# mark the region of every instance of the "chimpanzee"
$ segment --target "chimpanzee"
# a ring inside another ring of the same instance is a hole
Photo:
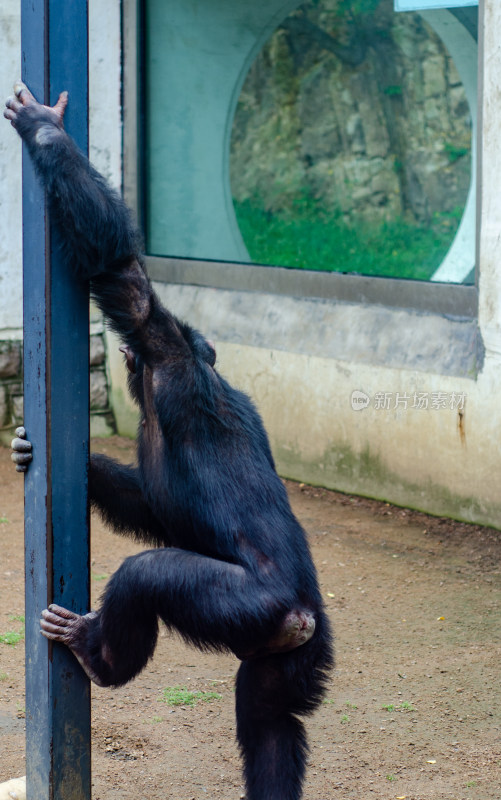
[[[301,716],[311,713],[321,702],[333,661],[331,636],[305,534],[291,510],[283,483],[277,475],[263,423],[249,398],[232,387],[215,371],[216,349],[202,335],[162,307],[151,286],[140,255],[139,238],[124,203],[93,168],[62,127],[68,94],[63,93],[53,108],[39,104],[23,83],[17,83],[3,113],[25,142],[48,197],[50,213],[61,231],[67,258],[78,276],[90,280],[91,294],[123,342],[130,390],[140,409],[137,467],[122,465],[102,455],[92,455],[89,483],[90,500],[115,530],[156,546],[126,560],[107,584],[100,610],[81,616],[54,604],[42,613],[41,630],[48,639],[68,645],[89,677],[100,686],[125,684],[143,669],[155,649],[159,619],[203,650],[231,651],[241,660],[236,683],[237,735],[246,770],[247,800],[299,800],[308,748]],[[32,454],[23,433],[13,444],[15,462],[25,468]]]

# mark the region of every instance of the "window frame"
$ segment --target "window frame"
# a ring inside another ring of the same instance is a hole
[[[289,267],[162,256],[145,255],[145,263],[151,278],[156,281],[205,287],[268,293],[299,298],[316,298],[336,300],[343,302],[375,304],[466,318],[476,318],[478,314],[479,251],[481,179],[480,147],[482,139],[481,92],[482,36],[479,34],[479,73],[477,153],[477,207],[475,283],[470,285],[361,275],[357,273],[307,270]],[[142,100],[145,96],[146,68],[142,34],[144,22],[144,0],[122,0],[123,150],[123,192],[126,201],[133,211],[141,228],[144,217],[143,180],[145,159],[143,128],[145,111]],[[483,3],[479,2],[479,21],[481,17]]]

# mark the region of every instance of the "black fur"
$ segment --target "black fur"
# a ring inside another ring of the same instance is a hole
[[[237,736],[244,757],[248,800],[299,800],[308,746],[300,716],[310,714],[320,703],[332,664],[331,637],[305,535],[291,510],[284,486],[276,473],[268,440],[259,415],[247,396],[231,387],[214,369],[215,352],[202,335],[177,319],[159,303],[145,272],[139,250],[139,239],[123,201],[108,186],[49,113],[36,104],[20,110],[14,124],[27,144],[39,175],[47,189],[51,211],[60,228],[67,256],[77,275],[90,280],[92,295],[133,356],[129,387],[141,410],[137,468],[121,465],[101,455],[91,457],[90,499],[116,531],[131,535],[158,547],[127,559],[109,582],[97,617],[89,623],[85,647],[93,670],[104,684],[124,685],[145,666],[155,647],[158,617],[201,649],[230,650],[243,659],[237,676]],[[291,651],[259,656],[291,609],[305,609],[315,615],[316,629],[311,640]]]

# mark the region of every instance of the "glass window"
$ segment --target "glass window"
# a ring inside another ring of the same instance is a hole
[[[476,9],[395,14],[392,0],[311,0],[301,5],[291,2],[285,18],[283,0],[191,0],[146,0],[145,7],[146,103],[145,227],[147,250],[151,255],[248,262],[305,269],[472,283],[475,247],[475,175],[474,162],[476,78]]]

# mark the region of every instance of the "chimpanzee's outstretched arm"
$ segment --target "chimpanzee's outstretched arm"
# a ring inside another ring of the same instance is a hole
[[[161,525],[144,498],[139,481],[137,468],[130,465],[123,465],[102,454],[92,454],[89,475],[89,498],[93,507],[97,508],[106,522],[118,532],[139,540],[165,546],[170,543],[165,526]]]
[[[108,317],[117,333],[138,353],[150,363],[174,341],[181,340],[175,318],[160,305],[141,264],[138,235],[127,208],[119,196],[94,169],[61,126],[68,97],[63,93],[55,107],[49,108],[38,103],[24,84],[15,84],[15,96],[8,99],[4,113],[26,143],[37,172],[46,188],[52,214],[62,232],[68,260],[82,277],[91,279],[91,290],[99,306]]]
[[[170,627],[177,629],[187,640],[204,648],[229,649],[242,658],[287,651],[306,643],[315,631],[315,618],[309,609],[288,610],[294,605],[294,595],[279,576],[270,576],[267,581],[258,578],[243,567],[175,548],[143,552],[126,560],[109,581],[100,611],[82,616],[52,604],[42,615],[41,628],[46,637],[66,644],[73,652],[91,679],[99,685],[119,685],[127,682],[143,668],[153,653],[158,631],[157,615]]]

